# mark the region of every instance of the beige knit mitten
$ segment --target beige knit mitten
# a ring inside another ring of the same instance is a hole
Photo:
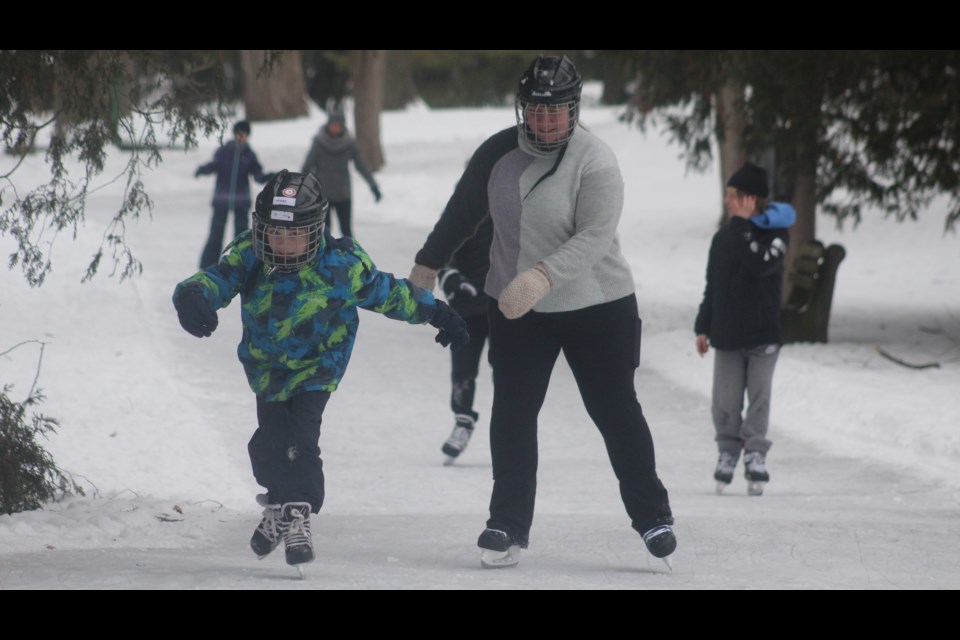
[[[432,292],[436,284],[438,270],[432,269],[423,265],[415,264],[408,279],[412,283],[417,286]]]
[[[528,313],[551,289],[551,284],[546,272],[540,262],[535,266],[517,275],[506,287],[500,295],[498,304],[499,308],[507,319],[516,319]]]

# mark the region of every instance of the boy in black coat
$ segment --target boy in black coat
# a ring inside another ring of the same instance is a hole
[[[720,457],[714,474],[718,492],[731,482],[740,454],[744,450],[745,473],[751,495],[760,495],[769,477],[765,465],[766,453],[772,445],[767,435],[773,374],[781,344],[780,309],[784,262],[789,236],[786,228],[796,217],[788,204],[765,202],[769,192],[766,171],[748,162],[731,177],[727,184],[724,202],[728,221],[714,236],[709,253],[706,287],[695,325],[697,351],[702,357],[712,345],[716,349],[712,401],[712,415]],[[749,401],[745,416],[743,410],[745,392]]]

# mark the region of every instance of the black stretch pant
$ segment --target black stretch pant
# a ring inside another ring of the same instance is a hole
[[[494,482],[487,527],[506,531],[522,544],[526,544],[534,513],[538,456],[537,433],[538,419],[555,362],[562,350],[574,375],[588,413],[601,432],[633,528],[642,533],[659,522],[672,522],[667,492],[656,473],[653,441],[635,392],[634,376],[639,356],[639,324],[635,294],[621,299],[571,312],[549,313],[531,312],[516,320],[507,320],[493,302],[490,306],[490,334],[494,384],[494,397],[491,424],[491,448]]]
[[[335,209],[340,229],[341,236],[346,237],[353,237],[352,226],[351,228],[352,200],[348,199],[342,201],[330,202],[331,209]]]
[[[489,323],[486,313],[478,315],[464,317],[470,337],[470,341],[458,351],[451,351],[451,359],[452,363],[451,376],[452,389],[451,394],[451,409],[456,414],[470,415],[475,422],[479,416],[473,409],[473,405],[480,360],[483,348],[489,334]]]
[[[268,402],[257,398],[257,414],[259,427],[247,445],[255,478],[260,485],[267,489],[271,503],[278,504],[289,502],[309,502],[313,513],[318,513],[324,501],[324,477],[318,442],[323,411],[330,396],[330,392],[303,392],[284,401]]]
[[[224,233],[229,212],[229,207],[227,203],[214,205],[213,215],[207,242],[203,250],[200,267],[202,269],[218,262],[223,246]],[[234,237],[245,231],[249,228],[249,211],[245,208],[234,208]]]

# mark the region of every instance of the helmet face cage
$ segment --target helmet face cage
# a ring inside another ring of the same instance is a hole
[[[323,222],[317,221],[301,226],[286,226],[267,224],[257,219],[254,222],[253,236],[255,253],[266,265],[281,272],[287,273],[296,272],[314,260],[319,249],[323,228]]]
[[[579,100],[572,101],[559,104],[545,104],[525,100],[518,96],[515,105],[518,128],[532,145],[539,150],[549,152],[557,150],[566,145],[573,134],[578,121],[579,113]]]
[[[515,105],[518,129],[535,148],[544,151],[555,151],[565,146],[573,134],[579,117],[579,107],[583,81],[572,61],[566,57],[549,57],[539,56],[531,64],[520,80]]]
[[[270,268],[288,273],[297,271],[313,261],[320,248],[324,224],[329,208],[329,203],[323,196],[319,181],[311,174],[306,175],[291,173],[284,170],[265,186],[257,198],[253,223],[253,241],[255,254]]]

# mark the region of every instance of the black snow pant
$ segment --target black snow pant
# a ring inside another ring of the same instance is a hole
[[[217,203],[214,207],[208,239],[202,253],[200,268],[203,269],[218,262],[223,248],[224,235],[230,206],[226,203]],[[247,230],[250,226],[249,213],[246,207],[242,208],[234,208],[234,237]]]
[[[451,376],[452,389],[451,394],[451,408],[454,414],[469,415],[475,422],[479,416],[473,409],[476,384],[483,347],[489,335],[489,323],[487,315],[483,314],[464,317],[470,337],[470,341],[458,351],[451,351],[451,359],[452,363]]]
[[[491,424],[491,448],[494,482],[487,527],[506,531],[525,547],[533,520],[538,460],[537,432],[538,418],[556,359],[562,350],[576,380],[588,414],[601,432],[632,527],[641,533],[660,523],[673,523],[667,492],[656,473],[653,441],[635,392],[634,377],[639,358],[640,327],[635,294],[618,300],[570,312],[544,313],[531,312],[516,320],[507,320],[494,302],[490,306],[490,336],[494,383],[494,397]]]
[[[330,202],[331,209],[335,209],[339,224],[340,232],[342,237],[353,237],[351,224],[352,208],[352,200],[348,199],[342,201]]]
[[[309,502],[313,513],[318,513],[324,501],[324,482],[323,467],[318,443],[323,412],[330,396],[330,392],[303,392],[283,401],[268,402],[257,397],[257,414],[259,427],[247,445],[255,478],[260,485],[267,489],[270,503],[279,504],[290,502]]]

